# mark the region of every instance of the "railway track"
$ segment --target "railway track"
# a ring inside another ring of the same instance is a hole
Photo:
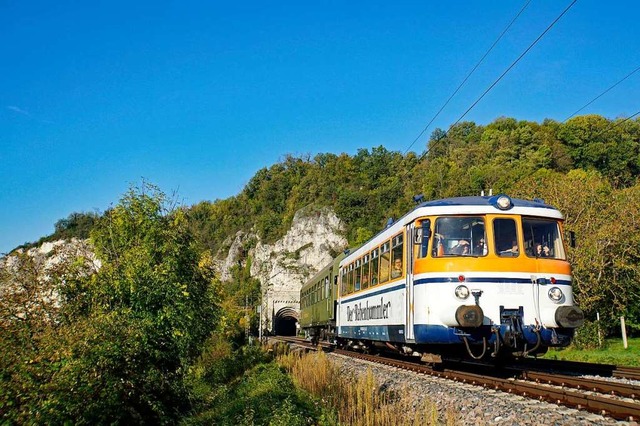
[[[321,348],[326,351],[437,377],[475,385],[549,402],[612,417],[619,420],[638,421],[640,417],[640,385],[587,377],[579,377],[578,374],[594,374],[605,372],[599,376],[632,379],[636,378],[637,369],[585,363],[567,363],[565,368],[563,363],[558,361],[548,362],[527,362],[522,364],[498,367],[489,364],[475,363],[448,364],[443,368],[436,369],[413,361],[376,356],[338,349],[327,345]],[[295,338],[281,338],[311,350],[317,349],[308,342]],[[469,370],[481,370],[481,374]]]

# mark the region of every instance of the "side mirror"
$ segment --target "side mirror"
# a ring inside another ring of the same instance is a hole
[[[576,246],[576,238],[575,233],[574,231],[570,231],[569,234],[569,243],[572,248],[575,248]]]
[[[416,228],[414,234],[414,244],[418,245],[421,244],[423,235],[423,229],[421,228]]]

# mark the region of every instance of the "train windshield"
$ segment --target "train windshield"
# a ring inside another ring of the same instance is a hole
[[[564,260],[566,259],[558,222],[554,220],[535,218],[522,218],[525,252],[529,257],[559,259]]]
[[[487,253],[486,244],[485,223],[483,217],[470,216],[468,217],[441,217],[436,219],[433,236],[432,251],[432,257],[449,256],[485,256]]]

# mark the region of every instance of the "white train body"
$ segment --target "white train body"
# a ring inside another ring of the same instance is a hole
[[[564,245],[561,212],[540,201],[513,200],[505,196],[489,197],[465,197],[433,201],[422,204],[344,258],[340,263],[336,316],[337,338],[340,345],[368,346],[377,343],[417,352],[442,353],[458,350],[464,345],[471,356],[476,358],[503,353],[522,355],[544,352],[550,346],[565,346],[570,342],[574,329],[583,323],[583,312],[574,305],[571,273]]]

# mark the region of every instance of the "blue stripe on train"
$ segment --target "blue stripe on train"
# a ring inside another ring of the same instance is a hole
[[[406,341],[404,333],[404,325],[390,325],[388,326],[342,326],[339,333],[339,337],[346,338],[402,343]],[[415,344],[462,344],[461,336],[465,333],[456,328],[439,325],[432,325],[420,324],[414,326]],[[573,333],[573,329],[541,329],[540,332],[543,345],[554,346],[567,346]],[[495,337],[490,327],[483,327],[472,331],[467,335],[470,343],[475,344],[481,343],[484,336],[489,344],[493,344]],[[530,345],[535,344],[537,338],[533,331],[533,326],[523,326],[524,336]],[[506,326],[499,326],[502,337],[508,329]]]
[[[382,341],[398,342],[400,343],[405,342],[404,329],[404,325],[387,325],[385,326],[343,326],[340,328],[339,337],[348,338]]]
[[[465,277],[465,280],[461,282],[456,275],[456,277],[440,277],[419,279],[414,281],[414,285],[445,283],[458,283],[462,284],[467,283],[489,283],[512,284],[531,284],[532,280],[529,278],[520,278],[498,277]],[[555,284],[558,285],[571,285],[571,280],[557,280]],[[547,279],[545,284],[550,284]]]

